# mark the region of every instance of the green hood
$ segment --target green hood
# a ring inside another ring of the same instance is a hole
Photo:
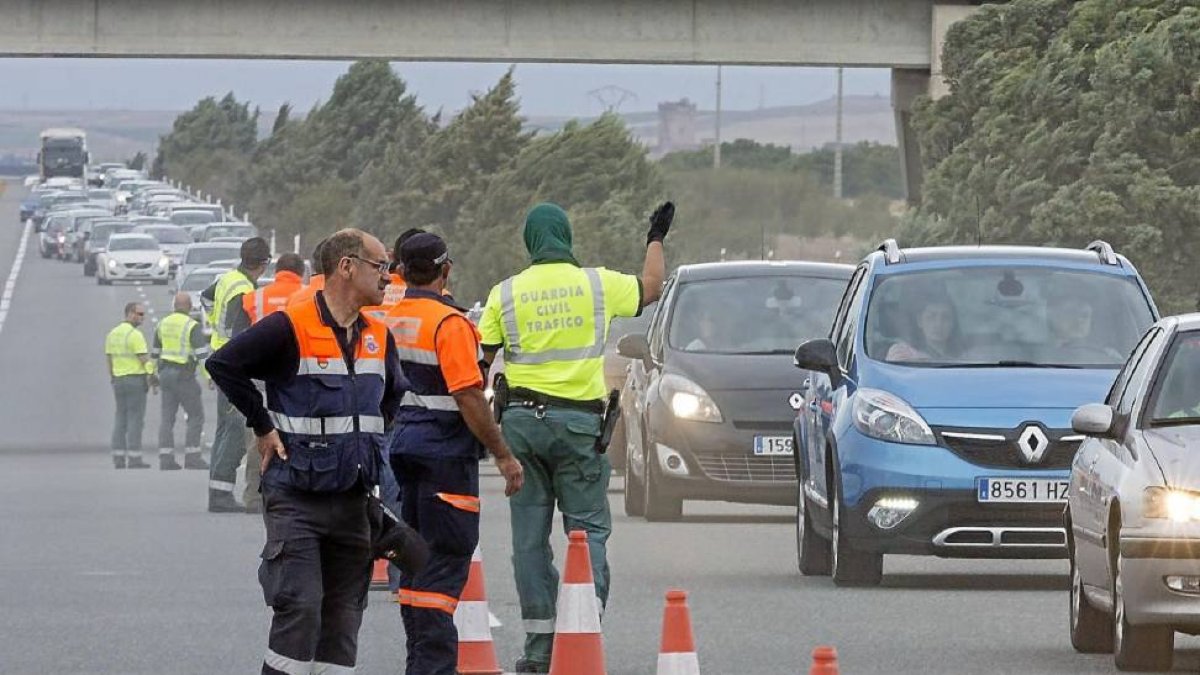
[[[565,211],[556,204],[545,202],[536,205],[528,213],[524,229],[524,242],[534,264],[550,262],[567,262],[578,265],[572,253],[572,231],[569,219]]]

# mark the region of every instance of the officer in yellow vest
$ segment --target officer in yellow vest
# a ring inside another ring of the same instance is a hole
[[[558,573],[554,567],[548,540],[555,506],[563,513],[564,530],[587,530],[597,596],[604,604],[610,587],[605,544],[612,529],[607,494],[611,466],[605,454],[598,453],[606,395],[603,373],[603,353],[609,322],[615,316],[633,317],[661,295],[665,272],[662,242],[673,220],[674,206],[668,201],[653,213],[641,278],[601,268],[583,268],[572,255],[572,231],[566,212],[555,204],[541,203],[528,212],[523,237],[533,265],[492,289],[480,322],[483,347],[489,358],[502,348],[508,386],[502,426],[504,439],[523,466],[526,485],[510,499],[514,567],[526,637],[523,657],[517,663],[516,672],[548,672],[554,635]]]
[[[159,433],[159,450],[160,470],[209,469],[201,454],[201,441],[204,417],[200,386],[196,378],[196,367],[209,353],[210,349],[199,323],[191,317],[192,303],[189,293],[180,292],[174,297],[173,312],[160,322],[155,331],[152,352],[157,362],[157,369],[162,391],[162,403]],[[174,446],[174,425],[177,412],[181,406],[187,415],[184,462],[182,467],[175,461]]]
[[[259,236],[242,242],[239,267],[224,274],[205,293],[214,303],[208,319],[212,327],[211,348],[214,354],[233,337],[250,326],[249,318],[245,313],[241,295],[255,292],[257,280],[265,271],[271,257],[269,244]],[[208,508],[209,512],[245,512],[233,496],[237,468],[245,452],[246,420],[228,400],[222,392],[218,392],[217,423],[211,459]]]
[[[114,465],[118,469],[130,468],[139,469],[150,468],[141,455],[141,446],[148,387],[158,384],[154,378],[154,364],[149,358],[146,340],[140,330],[145,314],[144,306],[136,302],[130,302],[124,307],[124,321],[110,331],[105,339],[105,349],[116,405],[116,412],[111,443]]]

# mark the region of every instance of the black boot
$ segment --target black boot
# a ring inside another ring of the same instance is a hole
[[[177,462],[173,453],[164,453],[159,455],[160,463],[160,470],[168,471],[173,470],[180,470],[182,468]]]
[[[128,457],[126,460],[126,468],[131,469],[147,469],[151,468],[150,464],[146,463],[140,454],[136,454]]]
[[[124,456],[113,456],[114,468],[119,469],[126,469],[126,460]]]
[[[200,451],[199,451],[185,453],[184,458],[183,468],[189,470],[209,470],[209,464],[204,460]]]
[[[215,513],[245,513],[244,508],[236,501],[231,493],[220,490],[209,489],[208,511]]]

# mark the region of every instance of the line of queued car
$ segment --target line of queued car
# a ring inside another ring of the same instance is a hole
[[[220,273],[226,271],[238,257],[241,242],[258,233],[251,224],[232,220],[221,205],[199,201],[182,190],[116,164],[99,165],[87,186],[77,179],[53,178],[40,183],[31,178],[29,196],[20,204],[20,219],[32,222],[38,234],[38,249],[41,256],[80,264],[84,276],[94,277],[100,286],[123,281],[144,282],[165,285],[175,279],[174,289],[193,294],[193,313],[201,322],[205,320],[200,294]]]
[[[1071,572],[1070,641],[1081,652],[1112,652],[1121,670],[1170,670],[1175,631],[1200,635],[1200,462],[1193,455],[1200,442],[1200,315],[1161,318],[1150,292],[1133,265],[1102,241],[1081,249],[1003,246],[903,248],[890,239],[854,266],[790,262],[732,262],[682,266],[670,276],[660,302],[615,336],[622,414],[610,453],[626,475],[625,512],[654,521],[679,519],[685,499],[794,504],[798,571],[807,576],[830,576],[837,586],[875,586],[882,581],[884,556],[896,554],[965,558],[1068,558]]]

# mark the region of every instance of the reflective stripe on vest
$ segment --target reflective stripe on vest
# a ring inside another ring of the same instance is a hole
[[[217,350],[232,338],[226,325],[229,303],[236,297],[254,290],[254,285],[242,271],[235,269],[222,275],[218,280],[214,296],[214,306],[209,318],[213,331],[211,339],[211,346],[213,350]]]
[[[346,434],[354,432],[354,416],[344,416],[315,418],[287,416],[277,412],[269,411],[270,417],[277,430],[287,433],[317,436],[324,435]],[[359,430],[364,433],[383,433],[385,426],[383,418],[379,416],[359,415]]]
[[[342,356],[334,358],[301,358],[296,375],[349,375],[349,371]],[[384,376],[386,372],[386,361],[382,359],[366,359],[355,363],[355,374],[367,374]]]
[[[401,406],[408,406],[422,408],[437,411],[446,411],[459,412],[459,406],[453,396],[420,395],[408,390],[403,396],[401,402]]]
[[[558,361],[575,361],[602,357],[604,352],[606,324],[606,316],[603,284],[598,271],[593,268],[582,268],[590,285],[593,303],[594,331],[592,343],[585,347],[552,349],[530,353],[522,348],[517,317],[517,310],[513,287],[513,276],[501,282],[501,311],[506,340],[504,358],[507,363],[535,365]]]
[[[199,350],[193,350],[191,346],[192,330],[200,324],[185,313],[174,312],[160,322],[157,329],[160,345],[155,355],[165,361],[182,365],[186,365],[192,358],[200,358]]]

